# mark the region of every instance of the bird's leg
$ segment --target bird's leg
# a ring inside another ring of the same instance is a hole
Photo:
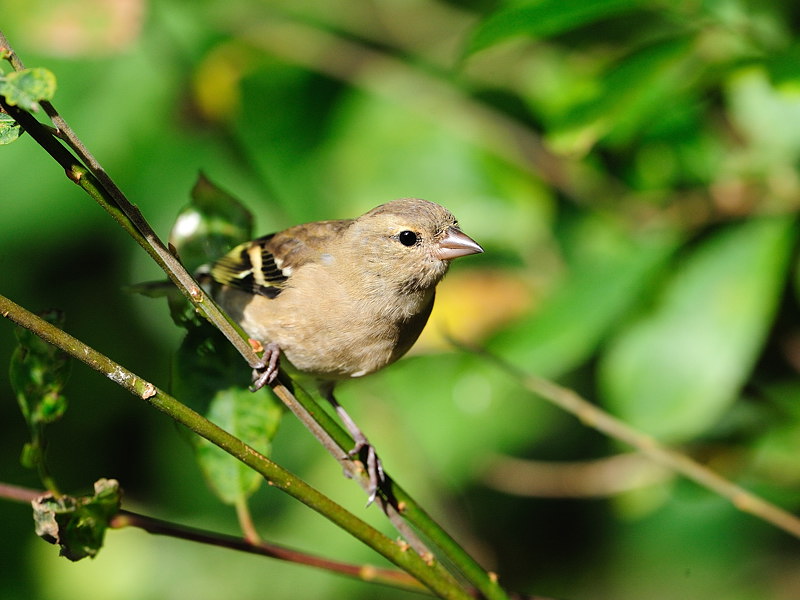
[[[253,382],[249,388],[253,393],[266,385],[272,383],[277,376],[279,369],[280,347],[275,343],[270,343],[264,346],[264,352],[259,362],[253,370]]]
[[[367,507],[375,500],[380,485],[385,481],[385,477],[382,462],[377,455],[376,450],[350,416],[334,397],[332,384],[323,384],[320,388],[322,394],[332,405],[340,419],[354,439],[355,445],[347,454],[352,458],[365,454],[365,465],[369,479],[368,498]]]

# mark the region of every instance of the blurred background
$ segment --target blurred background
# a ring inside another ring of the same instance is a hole
[[[258,235],[308,220],[352,217],[394,197],[417,196],[444,204],[487,252],[453,264],[425,334],[409,357],[383,372],[339,387],[339,398],[374,442],[391,474],[511,589],[561,598],[669,599],[673,598],[788,599],[800,597],[799,540],[733,508],[728,502],[663,470],[534,396],[486,360],[453,350],[444,334],[484,346],[527,372],[559,380],[639,429],[675,445],[725,476],[794,512],[800,507],[800,341],[796,217],[800,196],[800,8],[786,2],[735,0],[558,1],[296,0],[287,1],[0,0],[0,26],[27,65],[48,67],[59,79],[54,105],[164,239],[201,170],[255,213]],[[170,361],[181,339],[163,301],[126,294],[123,286],[162,277],[145,253],[27,137],[0,150],[0,293],[31,310],[63,308],[69,332],[159,386],[169,386]],[[409,595],[297,566],[127,530],[110,531],[99,557],[72,565],[34,535],[29,507],[0,500],[0,594],[5,599],[102,597],[111,600],[181,598],[401,598]],[[85,493],[100,476],[120,479],[127,508],[189,525],[237,534],[236,515],[208,490],[178,427],[101,376],[76,363],[67,390],[70,410],[51,430],[50,468],[64,490]],[[382,564],[381,559],[304,507],[269,488],[252,498],[257,527],[267,539],[344,560]],[[363,510],[363,494],[292,417],[285,417],[273,446],[274,459],[393,536],[377,509]],[[6,366],[15,343],[11,324],[0,322],[0,480],[37,488],[40,483],[18,463],[27,432],[8,383]]]

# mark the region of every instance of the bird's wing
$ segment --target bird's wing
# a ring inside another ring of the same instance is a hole
[[[352,220],[338,220],[316,222],[297,226],[238,245],[211,266],[210,275],[218,283],[271,298],[275,297],[287,286],[293,272],[304,264],[315,262],[335,243],[335,239],[351,224]]]

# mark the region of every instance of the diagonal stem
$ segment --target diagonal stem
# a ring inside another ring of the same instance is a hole
[[[111,520],[111,528],[136,527],[155,535],[162,535],[230,549],[309,566],[363,580],[424,593],[429,591],[406,572],[375,567],[368,565],[357,565],[329,559],[268,542],[261,541],[254,543],[242,538],[211,531],[185,526],[122,509]],[[6,499],[22,503],[29,503],[42,496],[46,492],[4,483],[0,483],[0,498]]]
[[[753,515],[800,539],[800,518],[724,478],[686,455],[668,447],[649,435],[637,430],[594,405],[571,390],[525,372],[498,356],[485,349],[471,346],[451,338],[452,343],[462,349],[488,359],[530,391],[578,418],[582,423],[599,431],[612,438],[623,442],[640,451],[643,455],[727,499],[738,509]]]

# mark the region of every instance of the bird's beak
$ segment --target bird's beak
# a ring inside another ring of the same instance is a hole
[[[444,238],[439,241],[434,252],[435,256],[441,260],[451,260],[463,256],[484,252],[483,248],[468,236],[454,227],[449,227]]]

